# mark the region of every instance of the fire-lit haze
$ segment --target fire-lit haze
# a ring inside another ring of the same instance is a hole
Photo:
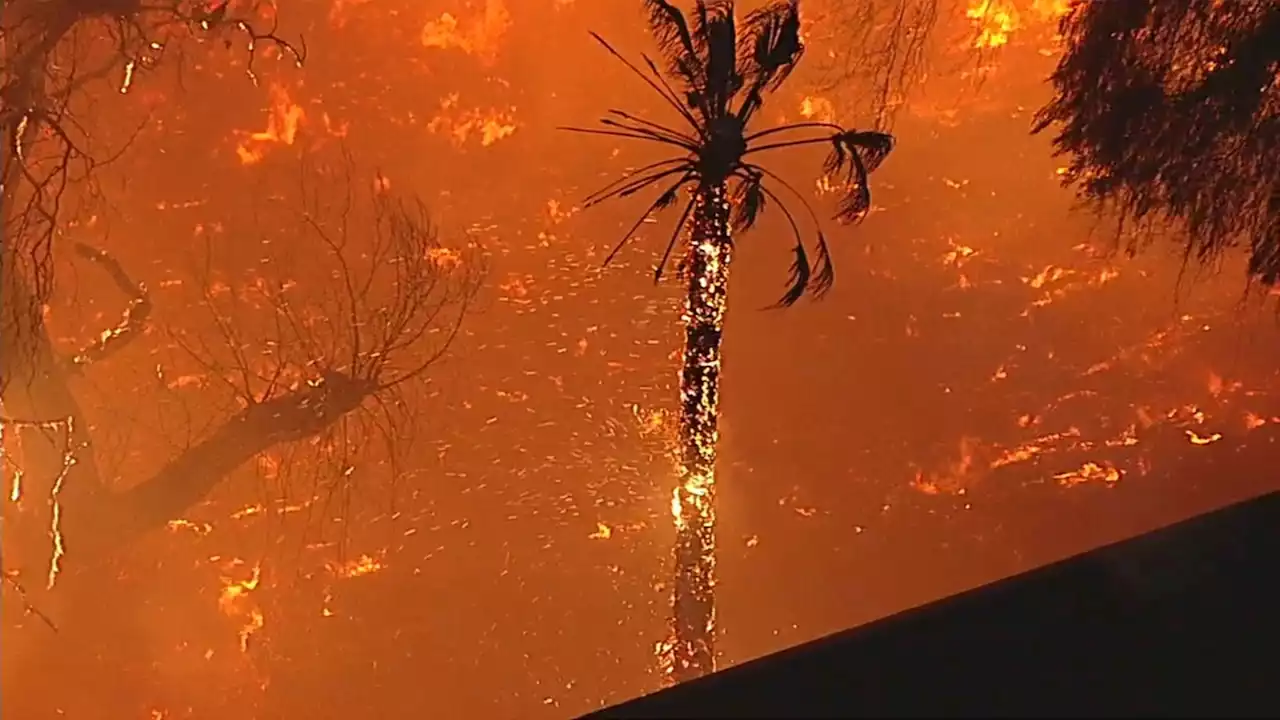
[[[657,646],[667,637],[680,284],[652,285],[652,268],[671,230],[661,216],[603,272],[600,263],[646,202],[615,202],[581,213],[580,199],[624,170],[658,158],[642,145],[556,131],[619,107],[668,123],[670,110],[587,35],[594,29],[631,56],[651,49],[639,3],[580,0],[310,0],[279,6],[280,34],[306,36],[305,66],[260,55],[249,80],[241,54],[197,46],[94,100],[91,119],[104,147],[130,143],[70,211],[48,318],[59,346],[71,352],[118,322],[125,299],[107,273],[66,250],[76,240],[104,249],[149,290],[153,309],[144,335],[71,381],[91,426],[99,473],[118,490],[136,485],[239,411],[237,367],[270,377],[278,357],[310,349],[279,346],[281,296],[323,334],[344,294],[341,269],[306,220],[350,212],[352,243],[363,242],[377,197],[420,198],[440,238],[432,264],[483,266],[483,283],[446,355],[378,403],[372,399],[350,424],[261,453],[167,525],[80,564],[74,541],[58,548],[60,574],[45,592],[52,546],[16,556],[31,603],[59,627],[56,633],[4,588],[3,713],[6,718],[566,718],[658,688]],[[772,311],[790,263],[786,221],[771,215],[737,241],[725,336],[719,477],[718,646],[724,667],[1280,486],[1280,332],[1271,306],[1246,296],[1240,257],[1209,269],[1185,268],[1172,244],[1132,259],[1111,254],[1114,232],[1062,189],[1047,137],[1028,134],[1055,60],[1054,25],[1067,0],[942,0],[921,83],[890,101],[897,149],[873,178],[875,210],[856,228],[827,224],[838,280],[825,300]],[[797,74],[761,115],[768,122],[827,117],[855,127],[871,125],[858,84],[832,84],[849,57],[834,0],[807,4],[809,48]],[[835,214],[819,150],[800,149],[768,165]],[[6,439],[5,498],[21,496],[20,451]],[[391,361],[405,368],[443,344],[424,340]],[[389,279],[374,291],[384,302],[399,287]]]

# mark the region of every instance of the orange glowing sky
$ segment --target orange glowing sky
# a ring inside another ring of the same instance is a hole
[[[271,339],[273,312],[245,301],[261,282],[290,282],[320,307],[329,273],[294,243],[304,163],[353,157],[358,189],[419,195],[446,237],[484,247],[488,279],[449,356],[397,399],[416,416],[394,464],[370,428],[349,437],[279,447],[243,468],[194,511],[125,548],[106,566],[79,568],[69,547],[60,584],[42,600],[65,628],[56,636],[5,601],[5,717],[142,718],[569,717],[658,687],[654,647],[665,635],[671,475],[668,414],[674,409],[679,286],[653,286],[650,271],[670,227],[660,220],[603,272],[599,263],[642,207],[624,201],[580,213],[579,199],[624,169],[652,159],[647,149],[555,131],[621,106],[664,120],[663,109],[586,35],[595,29],[632,55],[648,48],[638,4],[555,0],[316,0],[280,8],[281,31],[307,35],[307,66],[261,61],[255,86],[236,57],[212,48],[134,79],[129,93],[104,92],[93,117],[107,141],[150,120],[123,159],[105,169],[73,232],[110,251],[153,292],[154,320],[144,339],[77,381],[105,472],[122,488],[136,483],[237,408],[214,376],[181,352],[178,339],[220,343],[205,297],[232,303],[245,346],[258,351]],[[1027,134],[1054,61],[1053,19],[1065,3],[1046,0],[941,1],[926,76],[894,115],[898,148],[874,178],[876,211],[858,228],[829,227],[838,282],[826,301],[770,312],[790,262],[777,216],[739,241],[726,336],[720,491],[720,620],[725,665],[742,661],[1277,486],[1261,468],[1275,465],[1280,423],[1280,338],[1269,310],[1241,303],[1241,262],[1182,278],[1178,254],[1163,245],[1133,260],[1105,253],[1109,233],[1061,187],[1047,138]],[[818,23],[803,68],[763,115],[771,122],[813,115],[865,126],[859,87],[827,88],[845,49]],[[99,274],[72,261],[48,314],[60,341],[71,348],[118,321],[122,300]],[[830,212],[816,156],[803,153],[771,164]],[[834,23],[826,5],[812,1],[811,18]]]

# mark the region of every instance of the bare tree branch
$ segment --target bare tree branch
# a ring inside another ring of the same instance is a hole
[[[346,156],[333,166],[306,165],[302,174],[308,193],[292,224],[299,236],[266,245],[289,249],[260,266],[271,269],[271,277],[257,277],[238,288],[213,278],[211,256],[206,257],[202,294],[209,318],[223,341],[212,346],[197,339],[200,333],[173,335],[180,348],[230,391],[241,407],[144,481],[97,504],[100,511],[79,510],[77,534],[102,539],[90,544],[108,549],[120,540],[179,518],[246,463],[277,446],[329,438],[320,444],[337,448],[330,489],[349,495],[353,463],[345,453],[358,444],[349,438],[356,430],[393,446],[399,436],[398,391],[423,375],[449,351],[485,271],[476,248],[449,248],[441,244],[423,204],[393,198],[372,181],[362,194],[352,162]],[[298,278],[287,277],[290,264],[282,254],[300,249],[309,262],[296,268]]]
[[[82,372],[85,366],[102,360],[116,353],[138,336],[153,310],[149,292],[145,284],[132,281],[117,260],[107,252],[82,243],[75,243],[75,249],[78,254],[102,266],[121,292],[130,297],[121,322],[112,328],[102,331],[97,339],[74,355],[69,361],[75,372]]]
[[[246,72],[256,83],[255,61],[266,52],[300,63],[305,59],[305,43],[287,41],[276,32],[275,9],[264,5],[222,4],[211,10],[196,0],[10,0],[0,5],[0,208],[0,276],[7,285],[24,275],[30,303],[7,303],[1,309],[5,344],[0,348],[9,364],[33,355],[40,340],[29,337],[41,324],[37,316],[53,291],[52,248],[69,189],[92,182],[94,169],[119,157],[133,139],[104,154],[94,151],[91,133],[81,118],[91,84],[112,81],[121,94],[129,91],[139,74],[157,66],[166,52],[180,51],[185,43],[220,40],[230,47],[238,39],[244,43]],[[0,378],[1,389],[16,372],[6,367]]]
[[[844,3],[837,0],[826,5],[814,23],[815,31],[823,33],[825,43],[834,49],[824,65],[818,86],[820,91],[829,92],[841,89],[854,99],[849,110],[872,118],[878,130],[890,127],[897,109],[902,106],[904,95],[923,78],[928,68],[929,42],[935,33],[944,0],[852,0]]]

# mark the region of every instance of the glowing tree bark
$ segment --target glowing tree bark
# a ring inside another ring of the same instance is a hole
[[[714,671],[715,604],[714,599],[716,559],[715,540],[715,473],[721,357],[720,347],[726,304],[726,291],[732,248],[729,226],[730,208],[723,185],[700,188],[696,196],[687,264],[688,290],[684,320],[686,338],[681,376],[681,407],[680,430],[681,476],[672,501],[676,528],[674,605],[671,668],[673,681],[680,682]]]

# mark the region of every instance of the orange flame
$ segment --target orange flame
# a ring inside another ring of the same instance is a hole
[[[478,139],[480,145],[486,147],[510,136],[518,129],[512,112],[494,109],[484,110],[475,109],[465,110],[458,110],[459,94],[453,93],[441,100],[441,112],[426,125],[429,132],[447,136],[455,146],[461,147],[473,138]]]
[[[295,143],[300,129],[306,118],[305,112],[302,107],[294,103],[287,89],[278,84],[272,84],[269,89],[270,105],[266,128],[262,131],[248,134],[237,148],[237,154],[242,164],[250,166],[261,161],[272,146],[280,144],[291,146]]]
[[[511,18],[503,0],[486,0],[483,12],[478,16],[464,23],[451,13],[444,13],[424,26],[421,35],[421,42],[426,48],[457,49],[476,57],[486,64],[496,62],[501,40],[511,25]]]
[[[265,618],[250,594],[259,587],[261,579],[261,566],[255,565],[249,578],[238,581],[227,577],[223,577],[223,586],[218,603],[220,610],[229,617],[241,620],[242,625],[239,631],[239,645],[242,652],[247,652],[251,637],[265,625]],[[232,563],[239,564],[240,560]]]
[[[1010,34],[1021,27],[1020,15],[1010,0],[976,0],[966,9],[966,16],[971,22],[978,34],[972,43],[975,48],[994,48],[1004,46],[1009,42]]]

